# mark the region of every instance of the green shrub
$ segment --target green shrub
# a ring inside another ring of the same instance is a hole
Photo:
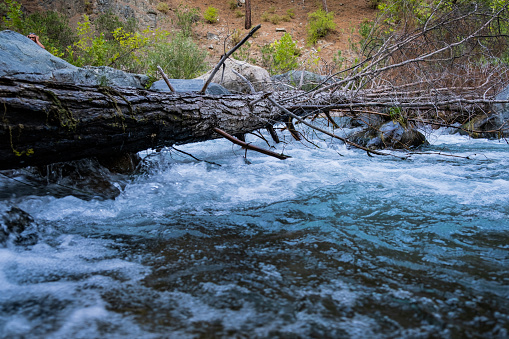
[[[165,14],[168,14],[170,10],[169,5],[167,3],[163,2],[159,2],[156,7],[157,10]]]
[[[237,8],[238,7],[237,2],[236,0],[230,0],[228,1],[228,5],[230,9],[230,10],[235,11]]]
[[[24,17],[23,13],[21,9],[21,4],[13,0],[4,0],[0,5],[1,29],[9,29],[26,35],[31,32],[26,32],[26,26],[24,22]]]
[[[205,12],[203,18],[204,16],[205,21],[212,24],[216,23],[218,19],[218,11],[216,8],[212,7],[208,7]]]
[[[242,17],[246,16],[245,15],[245,13],[244,12],[240,10],[236,10],[235,12],[235,16],[239,18]]]
[[[190,8],[187,6],[180,4],[175,10],[175,14],[176,20],[175,24],[180,28],[182,33],[186,36],[191,36],[192,30],[193,25],[197,23],[200,17],[199,9],[194,8]]]
[[[300,49],[298,49],[290,34],[289,33],[285,33],[280,40],[275,40],[272,44],[263,46],[261,50],[262,54],[262,63],[265,68],[267,68],[271,75],[283,73],[297,68],[298,66],[297,58],[300,54]]]
[[[314,12],[309,13],[308,17],[309,21],[308,28],[308,44],[315,44],[319,38],[324,37],[332,30],[336,29],[336,25],[334,22],[334,12],[325,12],[322,8]]]
[[[286,16],[290,18],[291,19],[295,18],[295,12],[293,8],[289,9],[288,9],[286,13]]]
[[[173,38],[171,42],[157,44],[148,54],[146,59],[148,62],[148,75],[155,76],[157,72],[156,68],[159,64],[170,78],[181,79],[189,79],[194,78],[207,70],[207,65],[205,59],[207,55],[206,51],[202,50],[193,42],[191,38],[186,36],[182,33],[178,33]]]
[[[96,34],[104,34],[105,39],[110,40],[114,39],[113,32],[117,29],[121,27],[127,32],[134,33],[137,29],[137,24],[135,19],[133,18],[128,19],[126,22],[121,21],[118,16],[109,11],[106,12],[101,14],[95,19],[93,23],[95,30]]]

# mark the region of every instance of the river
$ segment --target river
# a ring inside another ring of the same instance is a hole
[[[288,134],[275,150],[293,156],[284,161],[250,151],[246,153],[224,139],[177,147],[208,163],[171,150],[141,152],[148,162],[143,173],[121,179],[121,194],[115,199],[79,198],[70,194],[43,193],[46,188],[25,186],[23,172],[17,172],[16,180],[0,177],[0,212],[16,206],[31,214],[37,223],[39,240],[34,246],[9,243],[0,248],[0,338],[431,338],[508,338],[509,332],[509,145],[503,140],[477,140],[440,130],[425,132],[430,144],[406,160],[391,156],[373,156],[310,132],[307,137],[312,143],[291,141]],[[250,135],[247,140],[258,146],[267,147],[263,140]]]

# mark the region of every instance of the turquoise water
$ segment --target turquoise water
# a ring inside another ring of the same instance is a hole
[[[208,338],[213,337],[236,338],[458,338],[469,337],[502,338],[509,337],[509,146],[505,141],[475,140],[441,131],[426,132],[431,145],[408,158],[372,156],[312,133],[307,136],[314,144],[291,141],[289,135],[280,134],[286,141],[275,148],[293,157],[284,161],[242,150],[222,139],[177,147],[211,163],[201,162],[169,149],[159,153],[143,152],[148,164],[142,174],[122,179],[120,196],[113,200],[81,199],[68,194],[43,194],[45,187],[33,188],[4,177],[0,179],[2,212],[15,205],[31,214],[38,224],[40,240],[35,246],[8,245],[0,249],[0,338]],[[251,135],[247,140],[265,148],[265,142]],[[22,171],[15,178],[24,181]]]

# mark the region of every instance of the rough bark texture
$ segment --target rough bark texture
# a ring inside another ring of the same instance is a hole
[[[40,83],[0,78],[0,111],[2,126],[0,130],[0,170],[72,160],[96,156],[105,156],[128,152],[136,152],[146,149],[207,140],[221,137],[213,131],[214,126],[232,134],[246,133],[266,126],[282,119],[281,111],[266,101],[261,101],[252,106],[248,104],[262,95],[234,95],[221,97],[191,93],[165,93],[125,88],[97,87],[87,87],[47,82]]]

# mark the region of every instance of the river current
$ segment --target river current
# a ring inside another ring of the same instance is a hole
[[[22,170],[12,179],[0,177],[0,211],[16,206],[29,213],[37,222],[39,241],[33,245],[8,244],[0,248],[0,338],[432,338],[508,338],[509,332],[509,145],[503,140],[476,140],[442,130],[425,132],[430,144],[405,160],[391,156],[372,156],[311,132],[306,136],[312,143],[292,141],[286,133],[275,150],[293,156],[283,161],[250,151],[246,152],[223,139],[176,147],[207,163],[171,149],[141,152],[148,162],[142,173],[121,179],[121,194],[114,199],[79,198],[72,194],[41,193],[46,187],[26,187]],[[265,141],[248,134],[248,142],[267,148]]]

